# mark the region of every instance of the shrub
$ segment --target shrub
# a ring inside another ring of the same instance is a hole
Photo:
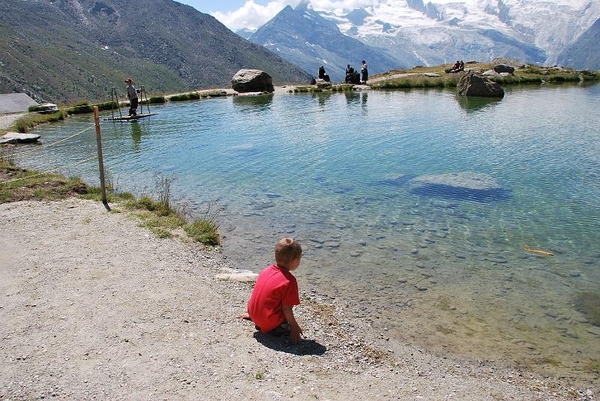
[[[212,219],[204,217],[196,220],[184,226],[184,229],[188,236],[195,241],[208,245],[220,245],[220,238],[218,232],[218,227],[216,223]]]
[[[184,230],[192,240],[205,244],[214,246],[220,244],[220,237],[218,233],[218,229],[219,227],[217,223],[218,217],[218,210],[213,213],[210,205],[203,216],[194,220],[190,223],[184,226]]]
[[[16,121],[14,127],[17,132],[24,133],[28,132],[32,128],[39,124],[50,122],[54,122],[64,120],[68,114],[64,111],[59,111],[54,113],[48,114],[27,114]]]
[[[166,98],[163,96],[156,96],[150,98],[149,101],[150,104],[162,104],[166,103]]]
[[[69,114],[81,114],[92,113],[93,111],[93,106],[86,102],[82,102],[82,103],[75,105],[71,107],[67,110]]]

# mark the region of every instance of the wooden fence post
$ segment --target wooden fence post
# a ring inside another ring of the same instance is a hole
[[[100,175],[100,179],[102,195],[102,202],[107,210],[109,211],[111,210],[108,204],[106,191],[105,178],[103,159],[101,138],[101,134],[99,116],[99,111],[98,106],[94,106],[94,116],[96,131],[97,146],[99,167]]]

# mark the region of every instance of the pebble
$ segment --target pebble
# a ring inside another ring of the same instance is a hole
[[[594,335],[599,336],[600,336],[600,327],[596,326],[592,326],[588,328],[587,331],[588,332]]]

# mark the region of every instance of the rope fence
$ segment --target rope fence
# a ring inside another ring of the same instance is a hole
[[[0,185],[8,184],[11,183],[39,177],[48,174],[55,173],[61,170],[66,168],[70,168],[93,160],[97,160],[99,156],[94,156],[87,159],[79,161],[75,163],[68,165],[59,167],[54,169],[46,170],[42,172],[24,177],[17,178],[5,181],[0,181]]]
[[[11,179],[0,182],[0,185],[5,185],[20,181],[23,181],[58,172],[58,171],[71,168],[75,166],[83,164],[93,160],[98,160],[102,194],[102,201],[106,208],[110,211],[110,208],[107,201],[104,166],[103,161],[101,138],[101,131],[99,121],[99,116],[98,107],[94,105],[94,124],[66,137],[51,143],[43,146],[46,148],[52,147],[81,135],[93,128],[96,128],[97,150],[97,155],[76,162],[68,165],[64,165],[53,169],[44,169],[44,171],[39,173]],[[17,152],[5,152],[3,148],[1,156],[4,157],[23,157],[35,153],[37,149],[29,149]]]
[[[73,134],[49,144],[43,144],[44,148],[52,147],[83,134],[89,130],[95,127],[95,125],[90,125],[90,126],[79,131]],[[28,155],[36,152],[38,150],[30,148],[22,151],[15,151],[13,147],[9,152],[9,156],[14,157],[19,157]]]

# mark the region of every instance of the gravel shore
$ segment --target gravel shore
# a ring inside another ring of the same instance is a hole
[[[219,250],[193,245],[180,238],[159,239],[137,224],[135,219],[114,205],[111,213],[100,203],[73,198],[58,202],[14,202],[0,205],[0,361],[0,399],[113,400],[368,400],[594,400],[594,389],[579,389],[558,378],[542,378],[509,366],[453,359],[387,340],[364,322],[353,317],[352,309],[304,288],[295,314],[304,331],[304,338],[299,345],[290,345],[286,339],[257,334],[251,322],[237,318],[244,309],[253,284],[217,279],[217,275],[230,270]]]

